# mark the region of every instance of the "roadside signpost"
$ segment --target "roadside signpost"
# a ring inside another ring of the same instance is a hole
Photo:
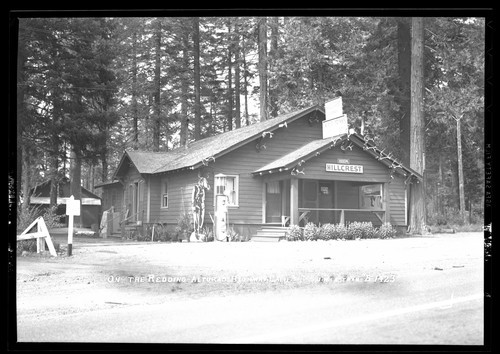
[[[72,255],[72,251],[74,220],[74,216],[79,216],[80,214],[80,200],[75,200],[73,195],[71,195],[71,196],[66,202],[66,213],[69,217],[68,224],[68,242],[67,255],[70,256]]]

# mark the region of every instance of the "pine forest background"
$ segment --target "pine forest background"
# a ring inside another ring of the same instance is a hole
[[[409,165],[411,18],[396,17],[219,17],[103,18],[19,18],[17,69],[17,121],[18,193],[26,205],[30,188],[43,181],[67,178],[81,179],[82,186],[98,194],[95,184],[109,180],[125,149],[167,151],[187,145],[193,141],[251,124],[297,109],[324,102],[340,91],[351,127],[358,128],[364,119],[367,132],[379,146],[392,152],[397,159]],[[455,214],[460,208],[459,163],[462,159],[464,208],[480,218],[484,199],[484,86],[485,18],[425,17],[424,22],[424,104],[426,212],[430,224]],[[457,127],[459,131],[461,154],[457,142]]]

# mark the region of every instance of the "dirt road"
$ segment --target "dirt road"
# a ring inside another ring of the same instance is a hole
[[[18,340],[27,342],[40,341],[203,343],[293,343],[470,344],[479,345],[483,343],[483,240],[480,232],[389,240],[333,241],[261,243],[142,243],[75,243],[72,257],[17,257],[17,306]],[[49,328],[41,326],[48,321],[52,324]]]

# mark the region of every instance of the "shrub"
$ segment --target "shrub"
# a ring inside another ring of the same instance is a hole
[[[44,209],[40,206],[29,206],[26,208],[19,206],[17,210],[17,222],[16,226],[19,233],[23,232],[34,220],[40,216],[42,216],[46,225],[48,229],[54,228],[63,227],[63,225],[60,221],[62,216],[57,214],[57,210],[58,206],[56,205],[51,207]]]
[[[397,231],[389,222],[382,224],[378,230],[378,237],[382,239],[392,238],[396,236],[397,232]]]
[[[235,231],[233,227],[229,227],[227,231],[227,236],[230,242],[239,242],[240,240],[240,235]]]
[[[338,233],[335,224],[325,224],[321,226],[321,238],[325,240],[331,240],[339,238],[338,237]]]
[[[17,242],[17,255],[21,255],[23,251],[25,251],[31,253],[36,253],[37,249],[37,239],[29,239],[27,240],[22,240]],[[52,238],[52,242],[56,253],[60,253],[60,243],[56,241]],[[46,242],[44,242],[44,250],[46,251],[50,251]]]
[[[55,205],[49,208],[43,209],[39,206],[29,206],[25,208],[18,206],[17,221],[16,226],[18,234],[19,233],[23,232],[34,220],[40,216],[42,216],[48,229],[60,227],[64,227],[63,226],[59,219],[63,216],[57,215],[57,207],[59,206]],[[36,252],[36,239],[31,239],[27,240],[18,241],[16,245],[18,255],[25,251],[32,253]],[[56,248],[56,242],[52,240],[57,252],[59,249],[59,243]]]
[[[29,239],[27,240],[22,240],[17,242],[17,254],[20,255],[24,251],[32,253],[34,253],[37,251],[36,240],[37,239]]]
[[[303,238],[302,228],[298,225],[292,225],[288,228],[287,232],[286,237],[288,241],[293,241],[302,240]]]
[[[321,228],[317,226],[314,223],[310,222],[309,223],[308,222],[304,228],[303,235],[303,236],[305,240],[316,240],[320,237],[321,233]]]
[[[204,226],[201,231],[201,241],[206,242],[210,242],[214,241],[214,238],[212,230],[209,227],[205,226]]]
[[[377,237],[377,232],[372,223],[370,222],[353,222],[349,224],[347,232],[347,239],[362,239],[373,238]]]
[[[349,237],[348,234],[348,228],[343,224],[340,223],[335,225],[335,232],[336,238],[334,239],[346,239]]]
[[[183,212],[179,217],[177,220],[177,226],[179,227],[179,231],[181,232],[185,232],[189,234],[194,231],[193,221],[192,216],[191,214],[187,212]]]

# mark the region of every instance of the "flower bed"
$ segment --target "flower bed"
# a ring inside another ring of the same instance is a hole
[[[333,240],[347,240],[366,239],[377,238],[381,239],[394,238],[397,233],[396,229],[389,223],[385,223],[379,227],[374,227],[371,222],[353,222],[346,226],[342,224],[325,224],[318,226],[311,222],[300,228],[298,225],[291,225],[288,230],[287,235],[287,240],[292,241]]]

